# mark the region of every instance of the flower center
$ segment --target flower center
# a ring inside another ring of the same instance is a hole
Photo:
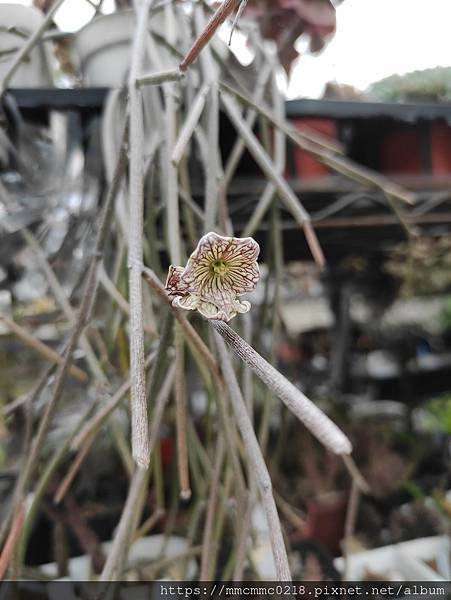
[[[211,270],[214,275],[222,276],[226,274],[228,267],[227,263],[223,260],[222,259],[218,259],[211,264]]]

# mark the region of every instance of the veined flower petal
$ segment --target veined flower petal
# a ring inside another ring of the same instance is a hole
[[[249,312],[250,306],[248,302],[240,303],[236,298],[244,293],[253,291],[259,279],[259,269],[256,261],[260,250],[256,241],[251,238],[240,238],[226,237],[210,232],[202,237],[195,250],[190,257],[185,268],[172,266],[170,267],[166,284],[166,290],[175,297],[173,304],[187,310],[197,310],[207,318],[228,321],[239,313]]]

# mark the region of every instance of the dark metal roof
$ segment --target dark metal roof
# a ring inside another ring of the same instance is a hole
[[[291,118],[300,117],[326,117],[336,119],[386,118],[408,122],[415,122],[419,120],[434,120],[443,119],[451,123],[451,104],[439,103],[389,103],[360,101],[326,100],[299,99],[286,102],[287,116]]]
[[[451,122],[451,104],[439,103],[387,103],[356,101],[299,99],[286,102],[286,108],[287,116],[291,118],[300,117],[326,117],[338,119],[390,118],[396,120],[408,122],[415,122],[419,120],[434,120],[443,119]],[[77,88],[71,89],[43,88],[41,89],[10,89],[9,93],[14,97],[19,107],[23,109],[58,109],[99,110],[103,105],[108,88]]]

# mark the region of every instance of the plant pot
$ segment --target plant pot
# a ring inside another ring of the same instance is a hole
[[[347,503],[347,499],[344,494],[335,492],[318,497],[318,498],[307,503],[307,518],[305,527],[301,529],[292,536],[294,540],[312,538],[317,540],[334,555],[338,554],[340,550],[340,543],[343,538],[346,514]]]
[[[427,128],[420,126],[404,128],[392,131],[384,135],[381,148],[381,167],[384,173],[390,174],[413,175],[418,175],[422,173],[429,173],[433,175],[444,175],[451,174],[451,127],[444,124],[436,123]]]
[[[364,581],[367,573],[380,576],[387,580],[426,581],[445,581],[447,573],[449,575],[449,562],[450,542],[446,536],[436,536],[438,537],[422,538],[349,555],[347,579],[354,581]],[[448,557],[447,566],[445,564],[443,574],[433,569],[428,565],[426,561],[436,561],[440,564],[441,557]],[[341,557],[334,560],[334,565],[340,572],[344,574],[345,564],[345,558]]]
[[[127,560],[127,566],[130,567],[144,563],[150,563],[152,560],[157,561],[163,558],[173,558],[179,555],[183,555],[188,550],[188,542],[183,538],[176,536],[166,536],[163,534],[159,534],[141,538],[132,543]],[[91,577],[91,558],[86,555],[69,559],[68,564],[68,577],[63,579],[75,581],[89,581]],[[39,566],[43,573],[51,577],[56,577],[58,572],[56,563],[50,563]],[[197,567],[196,562],[193,558],[189,558],[187,568],[187,580],[193,579],[197,572]],[[111,552],[113,541],[102,543],[103,550],[106,556]],[[177,563],[169,570],[172,571],[177,568]],[[174,573],[175,577],[180,578],[181,573]]]
[[[451,174],[451,127],[443,124],[433,124],[430,129],[431,158],[432,172],[436,175],[447,175]]]
[[[45,16],[35,7],[16,4],[1,4],[1,17],[0,22],[3,29],[7,28],[10,30],[0,30],[0,81],[5,76],[18,49],[22,47],[34,31],[42,24]],[[10,81],[9,88],[27,88],[48,87],[52,85],[52,79],[50,67],[51,54],[46,44],[40,43],[30,52],[28,60],[24,61]]]
[[[131,50],[132,41],[135,33],[135,16],[133,10],[126,10],[95,18],[91,21],[76,34],[73,47],[78,59],[79,67],[81,71],[84,86],[101,87],[120,87],[127,83],[128,74],[130,66]],[[158,12],[151,15],[149,22],[155,30],[163,30],[163,14]]]
[[[319,161],[306,152],[297,147],[294,149],[294,160],[296,176],[302,179],[323,177],[330,174],[330,169]],[[333,119],[315,118],[303,118],[301,119],[294,119],[292,122],[298,130],[307,133],[318,133],[325,137],[337,140],[337,124]]]
[[[381,149],[381,168],[384,173],[412,175],[419,175],[422,171],[422,160],[419,133],[416,128],[409,128],[391,131],[383,137]]]

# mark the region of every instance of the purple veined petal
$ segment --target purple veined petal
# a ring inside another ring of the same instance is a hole
[[[236,297],[254,290],[260,277],[257,260],[260,250],[258,243],[251,238],[238,238],[221,236],[213,232],[209,232],[201,238],[196,248],[188,260],[186,267],[170,267],[166,287],[169,293],[177,297],[173,304],[187,310],[197,310],[207,318],[228,321],[239,313],[249,312],[251,305],[247,302],[240,303]]]
[[[246,238],[229,238],[232,240],[224,253],[223,258],[231,264],[235,264],[235,261],[240,261],[244,260],[247,264],[256,261],[260,253],[260,248],[258,243],[252,238],[248,237]]]
[[[187,290],[187,286],[185,282],[180,279],[184,271],[184,267],[171,265],[169,268],[167,277],[165,285],[165,289],[169,292],[169,294],[183,293]]]
[[[231,286],[236,295],[240,295],[247,292],[252,292],[255,288],[260,278],[260,271],[257,263],[252,264],[243,265],[239,268],[231,268],[228,275],[231,282]]]

